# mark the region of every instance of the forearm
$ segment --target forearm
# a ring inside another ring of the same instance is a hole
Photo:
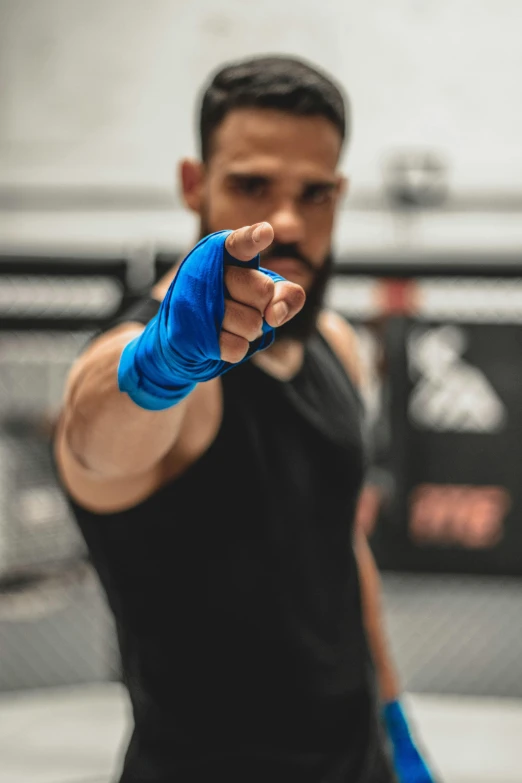
[[[398,675],[392,660],[385,628],[381,599],[381,582],[373,555],[363,532],[357,532],[356,537],[355,548],[360,578],[363,616],[371,652],[376,669],[381,702],[386,703],[397,699],[400,693],[400,685]]]
[[[126,344],[140,333],[140,327],[127,327],[112,335],[106,335],[82,357],[72,371],[67,390],[61,425],[61,432],[69,450],[81,465],[94,472],[108,477],[113,476],[140,474],[157,464],[174,444],[180,429],[186,405],[186,399],[166,410],[156,411],[147,410],[136,405],[129,396],[119,390],[117,372],[122,350]]]

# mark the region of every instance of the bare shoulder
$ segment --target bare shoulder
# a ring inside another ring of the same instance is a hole
[[[324,310],[319,314],[318,323],[319,331],[329,344],[345,368],[348,375],[357,387],[361,388],[364,382],[363,369],[360,357],[358,338],[354,328],[339,314],[330,310]]]

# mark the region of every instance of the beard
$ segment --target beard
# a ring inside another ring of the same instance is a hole
[[[276,340],[287,339],[305,341],[311,336],[315,329],[319,313],[323,306],[326,289],[333,270],[333,253],[329,251],[319,269],[307,257],[302,254],[297,245],[274,242],[271,246],[261,253],[261,268],[269,259],[284,258],[290,258],[302,263],[307,270],[313,274],[313,280],[306,294],[306,300],[301,310],[289,321],[276,329]],[[201,218],[200,229],[200,240],[213,232],[205,216]]]
[[[309,262],[305,263],[303,257],[294,245],[273,244],[268,250],[268,258],[293,258],[302,262],[309,271],[313,271],[313,280],[306,293],[306,300],[301,310],[290,320],[276,329],[276,340],[289,339],[304,341],[308,339],[316,329],[317,319],[323,306],[326,289],[332,273],[333,265],[333,256],[330,251],[319,268]],[[266,257],[262,253],[261,258],[261,267]],[[291,250],[297,250],[296,255]]]

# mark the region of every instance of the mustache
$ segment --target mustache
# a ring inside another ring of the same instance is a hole
[[[285,258],[296,260],[301,263],[306,269],[316,275],[317,270],[313,263],[300,251],[296,244],[286,244],[274,242],[269,248],[261,253],[261,261],[264,262],[276,259]]]

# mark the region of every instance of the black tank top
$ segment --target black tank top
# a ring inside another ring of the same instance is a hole
[[[388,775],[367,777],[368,770],[380,761],[373,678],[362,620],[358,577],[352,543],[354,511],[365,468],[361,402],[348,377],[324,339],[316,332],[306,344],[303,366],[290,382],[277,381],[248,361],[222,376],[224,409],[218,436],[205,454],[182,475],[133,508],[119,513],[97,515],[70,501],[116,620],[125,682],[132,702],[135,726],[121,780],[126,783],[209,782],[212,778],[236,783],[288,783],[389,780]],[[149,301],[125,318],[146,322],[158,307]]]

